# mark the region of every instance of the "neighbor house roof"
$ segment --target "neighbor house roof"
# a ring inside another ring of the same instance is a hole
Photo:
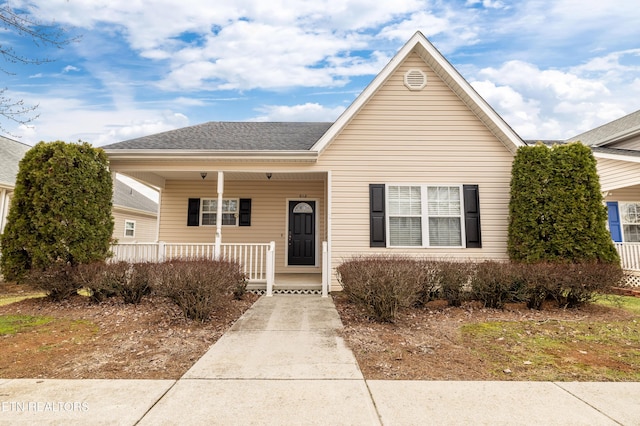
[[[308,151],[333,123],[316,122],[208,122],[205,123],[121,142],[101,147],[107,150],[202,150],[225,151]]]
[[[158,208],[158,204],[138,191],[116,178],[114,181],[113,194],[113,205],[116,207],[123,207],[129,209],[137,210],[157,214]]]
[[[31,146],[16,141],[2,136],[0,136],[0,184],[11,187],[15,186],[16,177],[18,172],[20,161]]]
[[[565,142],[570,142],[579,141],[586,145],[593,146],[601,146],[620,141],[631,137],[635,135],[640,135],[640,110],[637,111],[593,129],[570,138]]]

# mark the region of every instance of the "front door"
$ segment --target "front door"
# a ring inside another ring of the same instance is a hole
[[[315,265],[315,201],[289,201],[289,208],[288,252],[288,265]]]

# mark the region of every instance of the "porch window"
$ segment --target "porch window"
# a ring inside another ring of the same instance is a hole
[[[127,220],[125,220],[124,235],[126,237],[134,237],[135,235],[135,221]]]
[[[463,212],[460,186],[428,186],[388,186],[389,236],[390,246],[443,247],[462,247],[462,224]]]
[[[623,237],[625,242],[640,242],[640,203],[621,203],[621,218],[623,230]]]
[[[216,226],[217,208],[217,199],[202,199],[201,206],[201,219],[200,224],[204,226]],[[238,208],[238,199],[223,199],[222,210],[222,226],[237,226]]]

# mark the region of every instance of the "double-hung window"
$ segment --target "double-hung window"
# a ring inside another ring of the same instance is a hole
[[[623,230],[623,234],[624,242],[640,242],[640,203],[621,203],[621,222]]]
[[[238,199],[224,199],[222,205],[222,226],[233,226],[237,225],[238,209]],[[201,206],[201,218],[200,225],[208,225],[215,226],[217,218],[217,199],[202,199]]]
[[[391,185],[387,187],[389,245],[399,247],[409,246],[424,247],[462,247],[463,223],[463,213],[461,192],[461,186],[407,185],[409,186]]]
[[[127,220],[125,220],[124,236],[127,237],[134,237],[135,235],[135,221]]]

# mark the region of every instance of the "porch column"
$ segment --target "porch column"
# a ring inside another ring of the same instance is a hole
[[[0,233],[2,233],[5,225],[5,217],[7,213],[8,202],[7,204],[6,202],[7,194],[7,190],[3,188],[4,189],[0,189]]]
[[[219,170],[217,180],[217,193],[218,197],[217,200],[216,223],[215,246],[215,256],[218,260],[221,256],[221,240],[222,218],[222,206],[223,202],[224,182],[224,172],[220,171]]]

